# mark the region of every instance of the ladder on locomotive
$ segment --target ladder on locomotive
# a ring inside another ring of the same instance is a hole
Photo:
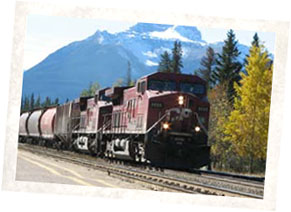
[[[117,111],[119,112],[117,112],[112,113],[103,115],[103,120],[104,120],[102,125],[98,130],[97,132],[102,134],[106,133],[107,134],[118,134],[125,133],[126,131],[127,126],[126,123],[126,112]]]
[[[127,125],[126,122],[127,121],[126,116],[127,112],[117,111],[119,112],[114,112],[112,115],[112,123],[113,121],[112,128],[112,133],[115,134],[121,134],[126,132]]]

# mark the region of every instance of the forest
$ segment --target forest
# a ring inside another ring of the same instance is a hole
[[[194,74],[199,76],[207,82],[207,94],[210,105],[210,115],[208,132],[209,134],[208,142],[211,147],[211,159],[213,169],[217,170],[230,171],[238,173],[252,173],[261,174],[265,173],[269,119],[272,83],[273,62],[267,50],[262,44],[256,32],[254,36],[248,54],[242,64],[238,59],[240,53],[237,47],[238,39],[237,41],[233,30],[229,30],[222,49],[222,53],[217,53],[209,46],[205,55],[201,60],[201,69],[194,70]],[[182,50],[181,43],[175,42],[171,55],[166,51],[161,56],[158,71],[165,72],[180,73],[183,66],[182,59]]]

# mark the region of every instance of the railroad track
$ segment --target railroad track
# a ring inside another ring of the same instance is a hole
[[[172,191],[196,194],[198,193],[203,194],[225,196],[245,197],[263,199],[263,187],[249,183],[226,179],[220,179],[209,176],[208,177],[190,173],[184,173],[165,170],[164,172],[160,172],[151,170],[142,170],[141,168],[130,166],[125,166],[118,164],[107,163],[103,160],[98,159],[82,154],[64,151],[58,151],[54,149],[46,148],[38,146],[22,144],[19,144],[18,148],[37,154],[43,155],[85,166],[107,172],[110,175],[121,177],[167,189]],[[228,185],[232,183],[232,187]],[[240,189],[242,188],[248,188],[246,189]]]

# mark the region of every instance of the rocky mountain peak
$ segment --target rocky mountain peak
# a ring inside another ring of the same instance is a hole
[[[130,27],[128,31],[134,31],[140,33],[146,33],[156,31],[164,31],[169,28],[173,26],[173,25],[158,24],[144,23],[137,23],[137,24],[131,27]]]
[[[198,41],[202,41],[202,37],[200,31],[196,28],[198,27],[190,26],[176,26],[175,28],[175,32],[176,31],[182,36],[189,39],[190,40]]]

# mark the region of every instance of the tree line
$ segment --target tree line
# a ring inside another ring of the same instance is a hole
[[[38,96],[36,99],[34,93],[30,94],[32,95],[24,95],[26,96],[22,97],[21,106],[21,113],[26,111],[30,111],[35,109],[47,107],[54,105],[58,105],[59,103],[59,98],[55,98],[53,101],[50,97],[46,97],[45,100],[41,101],[41,98],[38,94]]]
[[[27,96],[22,97],[21,106],[21,113],[26,111],[30,111],[34,109],[47,107],[60,104],[59,103],[59,98],[55,98],[53,101],[50,97],[46,97],[44,101],[41,101],[41,97],[39,95],[35,100],[35,96],[33,92],[32,94]],[[117,79],[115,83],[113,85],[114,87],[123,86],[134,86],[136,81],[132,79],[132,70],[130,61],[127,62],[127,67],[126,74],[124,78]],[[80,97],[93,96],[94,96],[97,90],[100,89],[100,85],[97,81],[93,83],[91,82],[90,82],[87,89],[83,89],[80,94]],[[69,100],[68,98],[65,102],[66,102],[70,101]]]

